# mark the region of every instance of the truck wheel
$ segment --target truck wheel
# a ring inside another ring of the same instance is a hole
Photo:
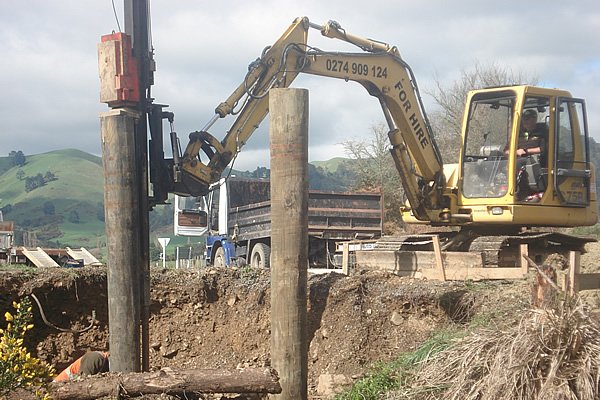
[[[225,258],[225,252],[223,247],[218,247],[215,253],[214,259],[213,266],[218,268],[222,268],[226,267]]]
[[[250,266],[254,268],[259,268],[261,269],[266,268],[270,268],[270,254],[271,252],[270,247],[262,243],[257,243],[253,248],[251,255],[250,262]]]

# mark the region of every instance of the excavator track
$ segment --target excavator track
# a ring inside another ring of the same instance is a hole
[[[433,251],[433,246],[432,235],[438,235],[443,250],[445,244],[454,236],[455,232],[436,232],[434,233],[418,234],[395,236],[386,236],[381,238],[375,243],[374,248],[380,250],[414,251],[420,250],[421,251]]]
[[[508,246],[509,240],[509,236],[481,236],[475,238],[470,244],[468,252],[478,252],[482,254],[483,262],[483,266],[499,266],[500,254],[506,250]]]
[[[483,267],[512,266],[516,267],[520,265],[520,244],[527,244],[530,257],[541,264],[549,254],[561,254],[566,257],[570,250],[585,252],[585,244],[597,240],[593,238],[577,236],[554,232],[541,232],[527,231],[512,235],[483,235],[468,231],[459,232],[437,232],[425,234],[382,237],[373,247],[377,250],[415,251],[433,251],[432,235],[439,235],[442,251],[472,252],[482,254]]]
[[[483,257],[483,263],[485,267],[504,266],[518,266],[520,263],[520,245],[524,244],[528,245],[528,252],[530,257],[540,264],[551,254],[560,254],[566,257],[569,251],[574,251],[585,252],[585,243],[596,241],[596,239],[587,237],[582,237],[554,232],[542,232],[526,231],[515,235],[485,235],[476,237],[469,243],[468,252],[480,252]]]

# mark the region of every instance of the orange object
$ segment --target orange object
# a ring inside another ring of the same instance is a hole
[[[57,376],[52,380],[55,382],[59,382],[68,381],[72,380],[75,375],[80,375],[81,371],[81,365],[84,358],[89,357],[95,353],[100,354],[104,359],[108,359],[109,353],[105,352],[96,351],[94,352],[88,352],[81,357],[76,360],[66,368]],[[83,371],[87,374],[92,375],[103,371]]]
[[[115,45],[110,47],[112,52],[114,52],[110,58],[115,63],[110,67],[114,74],[114,81],[106,84],[113,86],[110,97],[105,98],[101,98],[101,101],[106,103],[113,107],[120,106],[125,104],[136,103],[140,101],[140,97],[137,59],[133,56],[132,41],[130,36],[121,32],[101,36],[101,44],[112,43]]]

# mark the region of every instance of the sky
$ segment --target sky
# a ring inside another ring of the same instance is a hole
[[[230,1],[151,0],[152,41],[157,67],[152,93],[158,103],[168,104],[175,115],[175,127],[184,148],[189,132],[202,129],[214,114],[214,110],[242,81],[249,63],[259,57],[264,47],[273,43],[298,16],[305,16],[319,25],[335,19],[350,33],[396,45],[403,59],[411,66],[422,92],[426,110],[435,110],[435,102],[425,92],[433,90],[436,79],[448,86],[476,64],[496,64],[539,79],[541,85],[569,90],[573,96],[586,99],[590,134],[600,142],[600,4],[597,0],[567,1],[514,1],[490,2],[478,0],[397,1],[315,0],[292,1],[288,0]],[[99,84],[96,47],[102,35],[119,30],[110,0],[0,0],[0,47],[3,53],[0,68],[0,109],[3,115],[0,131],[0,155],[7,155],[12,150],[20,150],[29,155],[72,147],[101,156],[99,114],[109,108],[99,102]],[[320,77],[300,76],[292,86],[309,89],[309,161],[319,161],[345,155],[341,142],[368,139],[371,127],[384,121],[377,101],[358,84]],[[246,144],[234,166],[237,170],[249,170],[269,164],[268,125],[266,119]],[[323,38],[317,30],[310,29],[308,43],[325,50],[355,51],[338,41]],[[228,124],[223,121],[209,131],[220,140],[224,137]],[[123,0],[113,0],[120,25],[124,30]]]

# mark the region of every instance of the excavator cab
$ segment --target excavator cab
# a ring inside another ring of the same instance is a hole
[[[514,224],[528,226],[573,226],[594,224],[597,218],[594,173],[591,163],[584,100],[573,98],[565,91],[527,86],[512,86],[478,90],[470,93],[464,120],[463,145],[460,162],[460,204],[471,207],[472,222],[491,223],[510,220]],[[536,119],[525,124],[525,119]]]

